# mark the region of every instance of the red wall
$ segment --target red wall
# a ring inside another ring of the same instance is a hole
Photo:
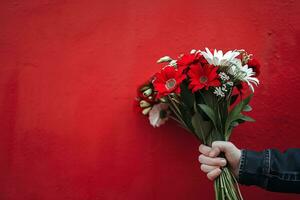
[[[299,71],[300,33],[299,1],[262,0],[248,1],[220,1],[216,0],[172,1],[151,0],[129,1],[63,1],[16,0],[0,2],[0,160],[0,200],[59,200],[76,199],[80,200],[169,199],[213,199],[212,185],[201,171],[197,160],[199,143],[191,136],[171,122],[161,128],[155,129],[151,127],[146,119],[132,111],[132,101],[135,95],[136,86],[160,68],[154,62],[160,57],[167,54],[174,57],[193,48],[203,49],[205,47],[227,49],[243,48],[253,53],[260,59],[262,66],[261,85],[256,91],[252,105],[254,109],[251,116],[257,119],[256,123],[243,125],[235,130],[233,140],[239,147],[260,150],[270,147],[285,149],[289,147],[300,147],[299,119],[300,78]],[[254,187],[241,187],[246,200],[257,199],[299,199],[298,195],[273,193]]]

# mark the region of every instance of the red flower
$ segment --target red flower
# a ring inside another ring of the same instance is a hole
[[[152,77],[151,79],[142,84],[137,87],[137,97],[142,100],[144,100],[148,102],[153,104],[155,101],[155,94],[153,90],[154,89],[152,83],[151,84]]]
[[[236,89],[237,88],[240,95],[243,96],[247,96],[247,94],[251,92],[251,91],[248,84],[245,82],[241,81],[240,83],[236,85]]]
[[[145,115],[147,115],[151,109],[153,105],[157,103],[155,100],[155,94],[153,86],[150,80],[153,80],[151,79],[138,86],[137,91],[137,96],[134,101],[133,106],[134,110],[139,113],[141,112]]]
[[[247,65],[251,68],[252,68],[255,73],[255,76],[258,77],[260,73],[260,67],[261,67],[259,63],[256,59],[252,59],[248,61]]]
[[[208,63],[204,57],[199,53],[195,53],[191,54],[187,54],[183,55],[178,59],[180,60],[177,60],[177,65],[178,69],[182,71],[192,64],[199,63],[203,65],[208,64]]]
[[[186,77],[187,76],[183,74],[182,75],[180,71],[171,66],[167,66],[163,68],[160,73],[156,73],[155,78],[153,82],[153,85],[156,91],[158,92],[157,97],[158,98],[165,96],[171,93],[180,93],[180,84]]]
[[[188,74],[189,76],[191,81],[189,85],[189,89],[192,89],[192,92],[195,92],[204,88],[205,88],[207,91],[210,86],[216,87],[221,85],[221,83],[219,79],[219,75],[217,73],[218,67],[216,67],[212,65],[204,65],[202,68],[202,66],[198,64],[195,64],[191,65],[189,72],[188,70]]]

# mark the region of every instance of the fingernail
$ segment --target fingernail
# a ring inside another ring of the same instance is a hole
[[[225,159],[221,159],[221,163],[222,165],[226,165],[226,160]]]

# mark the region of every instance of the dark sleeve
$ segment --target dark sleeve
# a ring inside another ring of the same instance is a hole
[[[239,174],[238,179],[239,183],[246,185],[256,185],[270,191],[279,192],[300,193],[300,149],[289,149],[283,153],[279,152],[278,150],[272,149],[268,149],[262,152],[256,152],[248,150],[242,150],[241,160],[240,161]]]

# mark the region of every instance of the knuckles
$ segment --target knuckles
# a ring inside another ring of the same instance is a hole
[[[205,172],[205,167],[202,163],[200,167],[201,171]]]
[[[198,158],[199,162],[202,163],[203,163],[204,159],[204,155],[202,154],[200,154]]]

